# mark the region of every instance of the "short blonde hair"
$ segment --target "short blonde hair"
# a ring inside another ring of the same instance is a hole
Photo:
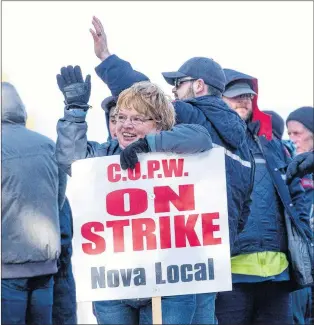
[[[137,111],[137,112],[154,120],[156,124],[158,129],[163,130],[170,130],[175,123],[175,111],[173,106],[171,102],[171,98],[164,93],[157,85],[147,81],[143,81],[134,84],[129,88],[123,91],[119,96],[117,103],[116,110],[117,115],[121,108],[126,109],[133,109]]]

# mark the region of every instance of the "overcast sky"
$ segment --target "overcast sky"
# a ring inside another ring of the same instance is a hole
[[[171,95],[171,88],[160,75],[162,71],[176,70],[188,59],[194,56],[210,56],[224,67],[239,70],[259,78],[259,105],[261,109],[274,109],[285,118],[290,111],[304,105],[313,105],[313,1],[282,2],[199,2],[195,1],[153,2],[74,2],[30,2],[2,2],[2,67],[4,75],[17,87],[33,122],[33,128],[56,140],[56,122],[63,112],[63,98],[57,86],[55,76],[63,65],[81,65],[83,73],[92,75],[92,93],[90,103],[93,107],[88,116],[89,128],[88,135],[91,140],[104,141],[106,137],[104,115],[100,107],[101,100],[109,95],[109,91],[97,76],[93,69],[101,62],[94,54],[92,38],[89,31],[93,14],[102,21],[107,33],[110,51],[131,62],[136,69],[148,75],[152,81],[158,83]]]

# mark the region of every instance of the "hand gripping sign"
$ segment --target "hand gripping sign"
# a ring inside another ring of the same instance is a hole
[[[228,223],[224,149],[217,148],[205,153],[191,155],[153,154],[140,155],[140,161],[134,170],[122,171],[119,164],[119,156],[104,157],[81,160],[72,165],[73,176],[68,185],[68,194],[71,204],[74,222],[73,255],[72,261],[78,301],[92,301],[137,298],[225,291],[231,290],[231,276]]]

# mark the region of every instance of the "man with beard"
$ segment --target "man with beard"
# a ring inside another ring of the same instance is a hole
[[[259,111],[257,104],[258,85],[256,79],[248,75],[229,69],[224,69],[227,81],[223,99],[247,123],[247,142],[254,157],[255,163],[255,175],[252,197],[251,212],[247,222],[239,235],[232,253],[233,292],[218,293],[216,304],[216,314],[220,324],[292,324],[291,299],[290,293],[292,286],[292,282],[290,278],[287,241],[287,235],[285,227],[284,210],[298,222],[298,226],[310,237],[311,231],[309,226],[308,205],[299,179],[295,179],[288,188],[284,180],[284,176],[289,159],[281,141],[272,137],[271,122],[270,116]],[[265,136],[260,135],[264,132]]]
[[[225,87],[225,75],[220,65],[213,60],[205,57],[193,57],[185,62],[177,71],[163,73],[165,80],[174,87],[173,92],[176,99],[173,104],[176,111],[176,124],[198,124],[204,126],[210,134],[215,145],[226,149],[226,170],[229,224],[230,246],[232,251],[238,235],[246,222],[249,213],[250,195],[252,188],[252,161],[248,146],[245,140],[245,125],[236,113],[231,110],[224,102],[221,97]],[[113,96],[117,96],[125,89],[137,81],[139,73],[133,69],[130,63],[109,52],[106,35],[99,18],[93,17],[93,23],[95,30],[90,29],[94,43],[94,50],[97,57],[102,61],[95,69],[97,74],[108,86]],[[216,293],[196,294],[196,310],[192,324],[215,324],[215,303]]]

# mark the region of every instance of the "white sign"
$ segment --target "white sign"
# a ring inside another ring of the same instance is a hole
[[[225,166],[224,149],[218,148],[198,155],[150,154],[139,155],[140,162],[134,170],[122,171],[119,162],[120,156],[103,157],[81,160],[72,165],[72,178],[69,182],[67,194],[72,208],[74,225],[73,252],[72,260],[78,301],[92,301],[137,298],[225,291],[231,290],[231,273],[229,243]]]

